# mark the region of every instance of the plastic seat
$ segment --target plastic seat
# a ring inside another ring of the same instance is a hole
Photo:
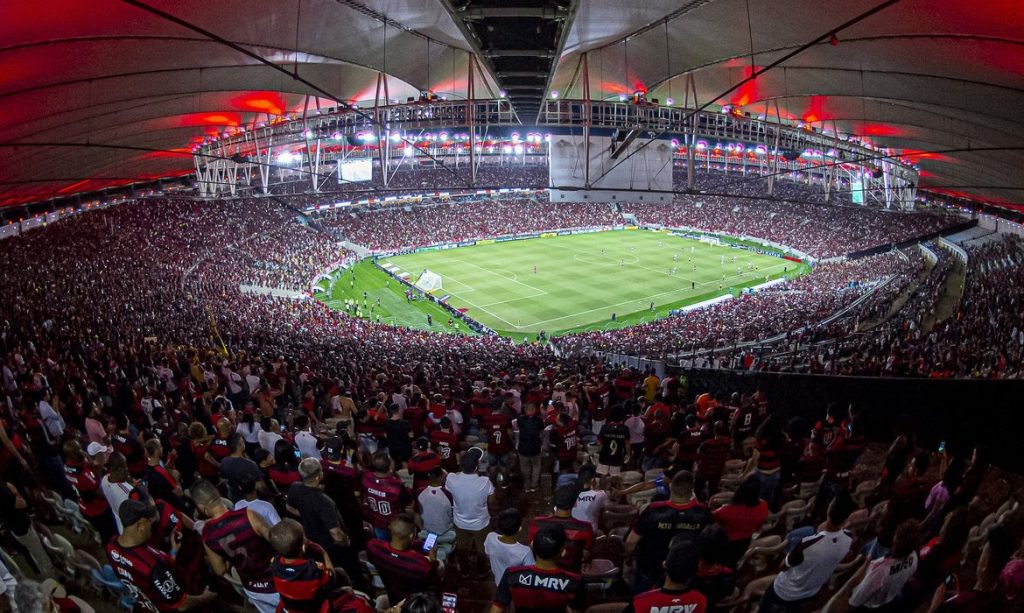
[[[762,597],[774,580],[777,575],[773,574],[753,580],[747,583],[741,594],[738,589],[734,591],[733,596],[720,602],[715,608],[726,609],[731,611],[756,610],[754,606]],[[746,605],[744,608],[740,605]]]
[[[637,509],[630,505],[624,505],[617,504],[607,506],[602,514],[601,519],[602,527],[606,533],[617,527],[624,526],[632,526],[638,514]]]
[[[851,498],[855,501],[858,507],[867,507],[866,498],[878,487],[879,481],[877,480],[872,480],[859,483],[852,494]]]
[[[848,562],[840,563],[833,572],[829,580],[829,585],[830,589],[834,590],[840,585],[854,572],[858,569],[865,559],[862,554],[858,554],[855,558]]]
[[[75,548],[67,539],[58,534],[52,534],[48,537],[45,536],[41,538],[42,543],[52,561],[57,565],[61,567],[69,576],[74,577],[76,570],[74,563],[75,555]]]
[[[774,513],[770,513],[765,519],[761,527],[753,536],[755,540],[759,537],[776,529],[782,517],[781,513],[778,512]]]
[[[739,485],[741,480],[739,474],[727,477],[723,477],[720,482],[720,492],[735,492]]]
[[[0,558],[11,573],[15,578],[19,579],[25,576],[19,565],[14,560],[4,549],[0,548]]]
[[[784,518],[785,532],[789,532],[805,517],[812,507],[808,501],[798,499],[785,503],[780,510]]]
[[[788,543],[781,537],[777,535],[763,537],[753,541],[741,558],[737,568],[741,568],[748,564],[757,572],[761,572],[777,563],[784,554]]]
[[[634,507],[639,511],[641,511],[650,503],[657,492],[655,489],[651,489],[642,492],[631,494],[627,497],[629,504]]]
[[[591,560],[589,564],[584,565],[582,569],[581,575],[584,581],[589,582],[598,582],[617,578],[620,572],[620,567],[618,567],[610,560],[597,558]]]
[[[627,471],[620,474],[623,487],[627,488],[640,482],[643,478],[643,474],[637,471]]]
[[[657,468],[653,469],[649,469],[643,473],[643,481],[653,481],[663,474],[664,474],[664,470]]]
[[[708,505],[711,510],[714,510],[728,503],[733,498],[733,493],[729,492],[720,492],[713,495],[709,500]]]
[[[724,467],[723,477],[727,476],[731,477],[740,475],[746,465],[746,461],[741,459],[732,459],[726,461]]]
[[[867,509],[859,509],[850,515],[845,526],[847,530],[856,535],[859,535],[862,530],[866,527],[870,519],[870,511]]]

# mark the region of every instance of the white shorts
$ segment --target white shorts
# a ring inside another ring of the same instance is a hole
[[[619,475],[622,470],[621,466],[611,466],[598,463],[596,467],[596,471],[598,475],[606,476],[611,475]]]

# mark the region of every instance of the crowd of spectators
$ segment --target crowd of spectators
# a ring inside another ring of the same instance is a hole
[[[949,290],[946,281],[954,265],[954,258],[942,249],[933,249],[942,257],[902,310],[884,325],[863,334],[855,334],[821,347],[811,347],[786,360],[788,369],[807,369],[825,374],[884,376],[999,378],[1016,378],[1024,374],[1024,329],[1015,310],[1022,299],[1021,287],[1024,252],[1020,239],[1008,234],[1000,240],[968,248],[968,269],[962,295],[951,316],[933,323],[929,331],[920,326],[925,317],[934,315],[939,301]],[[780,363],[774,363],[767,368],[783,370]]]

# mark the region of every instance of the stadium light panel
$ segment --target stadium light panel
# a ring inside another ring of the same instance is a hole
[[[553,99],[557,99],[559,96],[559,92],[556,90],[555,90],[550,93],[550,97]]]

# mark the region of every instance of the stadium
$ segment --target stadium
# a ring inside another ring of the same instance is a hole
[[[294,0],[9,2],[0,13],[0,611],[256,611],[260,613],[627,613],[739,611],[1024,611],[1024,514],[1019,446],[1024,369],[1024,151],[1016,111],[1024,106],[1024,5],[1018,2],[739,0]]]

